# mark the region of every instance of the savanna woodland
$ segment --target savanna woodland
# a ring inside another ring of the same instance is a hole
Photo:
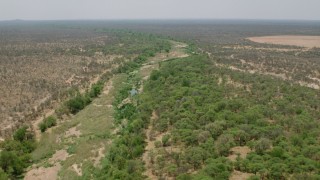
[[[134,180],[145,179],[176,180],[211,179],[280,179],[320,179],[320,42],[310,48],[304,41],[297,44],[286,44],[288,38],[311,37],[318,38],[320,34],[320,24],[313,22],[231,21],[132,21],[54,21],[32,22],[16,21],[0,22],[0,114],[1,134],[0,153],[0,179],[122,179]],[[254,37],[280,36],[285,43],[257,42]]]

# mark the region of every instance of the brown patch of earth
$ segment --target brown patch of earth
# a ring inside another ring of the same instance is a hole
[[[61,165],[58,163],[51,167],[45,168],[46,167],[41,167],[34,169],[31,170],[25,175],[24,180],[54,180],[58,179],[58,173],[61,168]]]
[[[246,180],[250,177],[254,175],[255,174],[241,172],[239,171],[234,170],[232,173],[230,178],[228,179],[231,180]]]
[[[54,163],[64,161],[69,157],[69,155],[67,151],[63,149],[63,150],[56,151],[56,152],[49,160],[50,163]]]
[[[107,95],[108,95],[110,91],[113,87],[113,81],[111,80],[109,81],[107,81],[109,82],[105,85],[103,93]]]
[[[65,132],[65,136],[66,138],[75,136],[75,137],[79,138],[81,134],[82,134],[80,130],[77,130],[77,127],[73,127],[71,128],[67,131]]]
[[[103,152],[105,152],[105,148],[104,144],[100,144],[103,146],[101,147],[100,148],[96,150],[92,150],[92,153],[96,154],[96,157],[92,157],[91,160],[92,160],[95,167],[98,167],[100,163],[101,159],[105,157],[105,153]],[[109,144],[112,142],[107,143]]]
[[[76,172],[78,176],[82,176],[82,168],[81,170],[82,166],[82,162],[80,165],[76,164],[74,164],[71,166],[74,172],[75,171]]]
[[[228,156],[228,159],[232,161],[236,161],[236,159],[238,156],[239,153],[240,157],[240,158],[245,159],[248,153],[249,155],[249,153],[253,151],[247,146],[237,146],[232,148],[230,149],[232,150],[230,150],[232,154]]]
[[[48,162],[50,163],[51,167],[35,167],[27,172],[25,176],[24,180],[54,180],[58,179],[58,173],[62,167],[60,163],[63,161],[65,161],[69,156],[69,155],[66,150],[59,150],[50,158]]]
[[[144,173],[149,179],[153,180],[158,179],[156,175],[153,174],[152,170],[152,166],[151,159],[149,154],[155,149],[155,143],[157,140],[161,140],[164,134],[161,134],[159,135],[154,139],[151,138],[151,132],[153,128],[152,123],[150,123],[150,124],[147,130],[146,129],[146,134],[147,136],[146,141],[147,145],[146,145],[144,154],[142,156],[143,161],[145,164],[146,170]],[[157,120],[158,118],[158,117],[154,110],[152,114],[151,120]]]
[[[320,47],[320,36],[297,36],[287,35],[283,35],[281,36],[269,36],[257,37],[253,37],[247,38],[251,41],[259,43],[273,44],[282,45],[298,46],[303,47],[312,48],[316,47]]]

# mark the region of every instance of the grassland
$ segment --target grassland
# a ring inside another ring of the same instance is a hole
[[[61,162],[61,168],[56,171],[62,179],[74,179],[78,176],[72,165],[79,165],[81,174],[86,172],[86,170],[91,168],[100,164],[101,156],[108,150],[108,146],[112,139],[112,131],[114,130],[113,123],[113,109],[112,104],[115,94],[125,78],[125,75],[118,75],[109,80],[102,94],[97,98],[88,106],[73,117],[58,126],[43,134],[40,141],[37,149],[33,153],[33,158],[38,164],[36,165],[40,167],[50,163],[49,158],[60,150],[66,150],[68,158]],[[37,178],[43,178],[43,176],[36,175],[34,176],[30,175],[30,179]],[[44,171],[50,171],[50,168]]]

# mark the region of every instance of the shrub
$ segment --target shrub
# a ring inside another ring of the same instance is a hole
[[[46,118],[45,118],[42,123],[39,124],[39,130],[40,128],[41,132],[45,132],[47,128],[49,128],[55,126],[57,123],[57,121],[55,117],[51,116],[50,116]]]
[[[103,89],[103,84],[102,82],[98,82],[97,84],[92,85],[92,87],[89,93],[89,96],[92,98],[96,97],[101,94],[101,93]]]
[[[13,136],[14,140],[22,142],[22,141],[26,139],[26,137],[27,127],[24,127],[20,128],[15,132]]]
[[[42,122],[42,123],[39,124],[39,128],[41,132],[45,132],[47,128],[46,124]]]
[[[0,161],[0,165],[3,170],[8,173],[12,173],[14,175],[18,175],[22,173],[23,171],[23,167],[26,165],[19,159],[19,155],[18,157],[17,154],[11,151],[3,151],[1,152]]]
[[[68,108],[72,114],[75,114],[86,107],[87,105],[91,103],[91,98],[89,96],[85,95],[77,94],[79,95],[77,95],[73,98],[68,101],[67,102],[66,104]]]

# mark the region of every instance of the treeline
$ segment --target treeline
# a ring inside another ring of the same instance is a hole
[[[107,36],[105,41],[105,45],[99,44],[94,44],[86,45],[83,50],[76,48],[71,49],[68,53],[75,55],[94,56],[96,52],[101,52],[105,55],[110,54],[120,54],[126,56],[138,55],[142,53],[147,54],[153,54],[160,51],[169,52],[171,46],[170,42],[162,37],[155,35],[146,33],[136,32],[128,30],[104,28],[94,29],[98,36]]]
[[[83,94],[77,92],[75,96],[67,101],[65,105],[69,109],[67,110],[73,114],[75,114],[83,109],[89,104],[92,102],[93,98],[94,98],[101,94],[102,90],[103,90],[104,84],[103,82],[99,82],[91,86],[91,88],[90,91],[86,92]]]
[[[17,130],[13,135],[13,139],[8,139],[1,143],[0,148],[1,146],[0,159],[0,180],[13,179],[18,179],[22,178],[22,174],[24,173],[24,168],[25,168],[32,164],[31,152],[35,150],[36,146],[36,142],[35,141],[33,132],[29,128],[25,126]]]

